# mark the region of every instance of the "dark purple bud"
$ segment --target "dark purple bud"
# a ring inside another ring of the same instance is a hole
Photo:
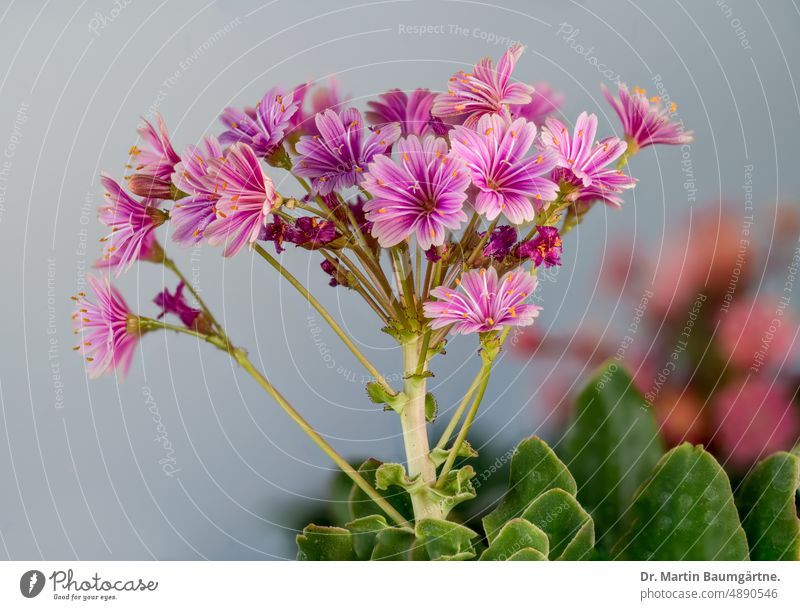
[[[517,230],[511,226],[501,226],[494,229],[485,246],[483,252],[484,256],[498,259],[502,259],[509,255],[517,239]],[[481,237],[486,236],[484,232]]]

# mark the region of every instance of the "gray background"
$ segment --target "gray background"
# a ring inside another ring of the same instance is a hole
[[[256,559],[293,557],[293,512],[300,502],[325,502],[332,465],[225,355],[183,337],[161,334],[146,337],[124,384],[113,376],[90,382],[72,349],[71,300],[85,269],[98,254],[101,231],[93,212],[102,197],[97,175],[102,168],[121,178],[139,116],[158,106],[179,149],[219,130],[216,115],[228,104],[253,104],[268,87],[335,75],[357,103],[390,87],[444,89],[448,76],[485,55],[500,56],[504,47],[481,38],[482,32],[528,45],[514,77],[530,82],[548,80],[568,95],[564,114],[572,120],[583,108],[600,114],[602,136],[619,128],[600,94],[598,62],[630,84],[651,88],[654,75],[660,74],[686,125],[697,131],[690,155],[698,202],[723,198],[741,202],[745,164],[753,163],[758,226],[772,232],[777,202],[797,197],[798,94],[795,85],[800,15],[794,2],[626,2],[473,2],[469,1],[299,2],[129,2],[116,5],[104,2],[0,2],[0,250],[2,345],[0,364],[0,557],[19,559]],[[246,346],[289,399],[347,456],[401,457],[396,417],[377,410],[365,400],[359,365],[299,298],[247,252],[225,262],[216,249],[173,251],[188,273],[193,273],[234,340]],[[655,253],[682,234],[687,211],[696,203],[684,184],[680,149],[645,150],[631,165],[641,182],[620,212],[596,208],[585,225],[566,240],[564,267],[542,290],[541,328],[579,331],[587,314],[609,321],[609,333],[631,313],[596,291],[598,263],[622,236]],[[498,453],[525,435],[553,433],[536,386],[560,364],[507,357],[492,380],[479,426]],[[327,288],[316,258],[290,248],[283,260],[338,313],[380,368],[391,376],[399,367],[399,354],[352,295]],[[478,367],[474,339],[457,340],[436,364],[433,385],[443,408],[451,408]],[[161,268],[141,264],[117,282],[132,307],[153,315],[152,298],[165,281]],[[178,475],[166,477],[159,462],[166,455],[146,400],[151,394],[174,453]],[[401,25],[444,25],[444,33],[413,37]],[[295,186],[275,171],[278,187],[291,194]],[[321,351],[311,327],[320,327]],[[744,29],[747,49],[736,33]]]

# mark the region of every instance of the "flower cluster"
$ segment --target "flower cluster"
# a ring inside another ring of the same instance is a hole
[[[253,107],[227,107],[219,117],[224,129],[176,152],[162,116],[138,129],[141,140],[131,147],[127,190],[105,173],[101,179],[108,198],[98,217],[109,228],[100,267],[119,275],[138,261],[153,261],[175,268],[155,234],[161,225],[179,246],[220,245],[226,258],[250,248],[288,274],[260,244],[270,241],[279,255],[288,243],[317,253],[330,285],[358,291],[395,337],[427,332],[434,348],[448,333],[488,335],[509,327],[532,324],[540,308],[527,302],[535,289],[537,269],[561,264],[564,235],[595,201],[620,206],[623,192],[636,184],[624,167],[630,155],[653,143],[680,144],[691,138],[658,101],[621,86],[618,99],[603,89],[622,122],[625,138],[609,137],[597,141],[598,117],[583,111],[571,127],[555,116],[564,105],[564,97],[546,83],[527,84],[513,75],[524,48],[518,45],[509,48],[495,64],[489,57],[450,78],[445,92],[392,89],[367,102],[365,115],[340,93],[337,84],[270,88]],[[114,302],[117,317],[110,324],[115,337],[92,368],[96,373],[129,362],[132,340],[114,289],[95,282],[92,286],[107,295],[89,309],[84,295],[79,302],[92,319],[110,320],[107,310]],[[189,304],[182,294],[187,285],[181,280],[174,292],[165,289],[154,299],[162,313],[175,315],[185,329],[222,340],[221,331],[206,308]],[[273,167],[291,172],[305,192],[279,194],[272,177]],[[413,258],[425,260],[425,273],[417,261],[415,278]],[[125,347],[125,354],[113,356],[117,345]]]
[[[621,87],[619,99],[609,98],[623,123],[624,138],[608,137],[597,141],[598,116],[582,111],[573,124],[557,116],[565,98],[545,83],[527,84],[513,75],[524,48],[515,44],[495,63],[489,57],[451,77],[444,92],[392,89],[367,102],[363,113],[331,82],[323,86],[270,87],[253,107],[226,107],[219,118],[224,128],[177,148],[160,116],[138,129],[141,140],[131,147],[127,190],[106,173],[100,178],[107,200],[99,211],[99,221],[107,227],[99,268],[108,271],[87,281],[93,295],[82,292],[75,297],[74,329],[91,377],[114,371],[125,376],[142,335],[159,330],[180,333],[225,352],[353,481],[355,491],[384,513],[360,520],[379,525],[375,541],[387,534],[381,557],[411,555],[411,547],[395,552],[392,540],[411,541],[431,559],[472,557],[474,542],[467,526],[445,521],[454,506],[475,496],[473,468],[456,462],[474,453],[466,441],[497,358],[512,329],[531,326],[544,309],[533,301],[542,269],[561,265],[566,236],[598,201],[618,206],[635,181],[625,170],[629,157],[652,143],[683,143],[690,137],[657,102]],[[188,281],[157,237],[160,231],[181,247],[219,246],[225,258],[253,253],[312,306],[370,376],[366,389],[369,399],[400,415],[407,466],[386,463],[366,478],[327,441],[287,399],[212,313],[195,282]],[[302,282],[281,261],[289,245],[315,259],[316,279],[361,298],[385,332],[402,347],[401,388],[382,374],[311,289],[316,281]],[[436,358],[445,353],[450,335],[468,335],[479,344],[480,368],[435,447],[430,445],[427,425],[436,415],[436,399],[426,388]],[[106,276],[127,272],[138,261],[157,263],[177,278],[154,295],[155,318],[132,312]],[[302,557],[315,559],[327,546],[311,541],[324,530],[315,526],[298,537]],[[512,515],[503,503],[484,520],[488,541]],[[336,545],[336,557],[374,558],[372,548]],[[387,481],[409,500],[391,503],[377,488]],[[545,552],[523,547],[513,557],[545,558],[548,538],[541,532]],[[435,549],[425,541],[451,536]],[[521,518],[513,520],[535,532],[535,526]],[[491,546],[481,558],[499,554]]]

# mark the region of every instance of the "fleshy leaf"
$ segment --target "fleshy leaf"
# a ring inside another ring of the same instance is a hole
[[[450,449],[440,448],[434,448],[431,452],[430,457],[437,468],[445,462],[450,453]],[[469,443],[466,439],[460,445],[457,457],[464,458],[473,458],[478,457],[478,453]]]
[[[636,495],[630,511],[630,527],[611,552],[615,559],[631,560],[748,560],[748,544],[738,516],[727,476],[713,457],[700,446],[685,443],[668,452],[657,464],[651,476],[645,481]]]
[[[549,539],[549,548],[548,557],[552,560],[572,560],[587,559],[594,548],[594,525],[590,515],[582,508],[574,496],[561,489],[552,489],[538,496],[524,512],[523,517],[543,531]]]
[[[337,527],[326,527],[310,524],[304,528],[303,533],[298,535],[296,539],[299,550],[297,560],[325,561],[343,561],[355,559],[352,536],[348,529]]]
[[[425,398],[425,416],[427,422],[434,422],[437,416],[438,408],[438,404],[436,399],[433,393],[427,392]]]
[[[795,504],[795,496],[800,484],[800,458],[792,453],[779,452],[760,462],[746,477],[737,496],[737,502],[742,521],[750,546],[750,559],[755,560],[800,560],[800,522]]]
[[[352,533],[352,544],[356,557],[360,560],[370,560],[375,545],[375,541],[378,534],[389,526],[384,517],[380,515],[370,515],[372,516],[363,517],[347,523],[345,527]]]
[[[371,382],[366,385],[366,392],[371,401],[376,404],[385,404],[388,409],[398,410],[403,401],[402,394],[392,395],[382,386],[376,382]]]
[[[509,557],[507,561],[547,561],[548,557],[541,552],[531,548],[524,548]]]
[[[397,561],[416,559],[426,559],[417,543],[417,540],[413,530],[406,528],[399,528],[394,527],[381,530],[375,537],[375,545],[372,552],[371,560]]]
[[[547,534],[527,520],[521,518],[517,518],[509,521],[504,525],[493,541],[480,557],[480,561],[507,561],[523,550],[534,550],[546,561],[549,549],[549,540]],[[516,559],[525,559],[524,555]]]
[[[567,438],[564,458],[578,485],[577,497],[583,507],[591,513],[597,530],[598,544],[608,550],[624,529],[623,516],[628,508],[637,489],[648,476],[664,452],[655,420],[643,397],[635,388],[629,374],[612,360],[597,372],[578,398],[575,421]]]
[[[383,511],[358,487],[354,484],[350,493],[349,502],[352,519],[356,519],[382,513]],[[413,519],[413,510],[410,497],[405,489],[395,486],[391,486],[387,489],[379,492],[390,504],[409,520]],[[358,472],[374,487],[376,486],[376,471],[383,464],[379,461],[374,459],[368,459],[358,468]]]
[[[386,491],[392,486],[396,486],[407,490],[411,493],[415,489],[425,484],[417,476],[412,480],[407,477],[405,469],[403,465],[396,463],[384,463],[379,466],[375,472],[375,485],[377,490],[382,491]]]
[[[465,501],[473,499],[476,495],[476,491],[472,485],[471,480],[475,475],[474,469],[470,466],[465,466],[461,468],[452,470],[447,474],[444,484],[440,487],[434,488],[423,486],[416,490],[412,490],[411,493],[427,494],[428,498],[438,504],[442,512],[445,517],[451,512],[454,507]]]
[[[549,489],[562,489],[574,496],[577,490],[576,482],[567,468],[544,441],[536,437],[532,437],[521,442],[517,447],[512,457],[509,481],[509,490],[501,500],[497,508],[483,519],[483,525],[490,542],[505,522],[513,518],[520,516],[535,498]]]
[[[472,559],[475,555],[472,542],[479,535],[465,526],[449,521],[434,519],[421,519],[416,526],[416,532],[417,536],[423,544],[431,560],[463,560]]]

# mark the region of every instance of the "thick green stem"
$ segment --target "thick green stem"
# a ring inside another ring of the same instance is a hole
[[[426,377],[415,375],[420,351],[420,337],[416,337],[403,344],[404,370],[406,377],[403,390],[404,400],[400,414],[409,476],[412,478],[418,476],[428,486],[432,486],[436,480],[436,471],[434,463],[430,458],[430,451],[425,413],[426,393]],[[425,493],[412,493],[411,497],[416,521],[425,518],[443,519],[442,509]]]

